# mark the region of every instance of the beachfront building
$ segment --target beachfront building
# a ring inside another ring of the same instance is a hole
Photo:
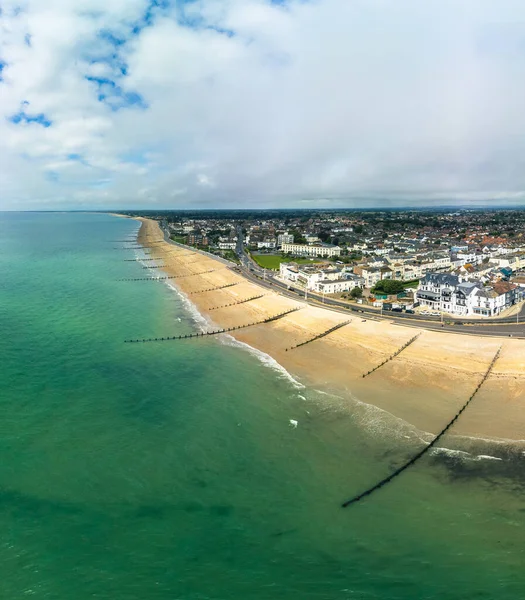
[[[357,287],[363,288],[364,284],[363,279],[349,273],[345,277],[331,280],[329,279],[322,279],[317,281],[314,285],[314,291],[325,294],[331,294],[347,292],[352,290]]]
[[[364,280],[345,268],[308,266],[308,265],[301,266],[294,263],[281,263],[279,276],[281,280],[290,284],[294,283],[309,290],[325,293],[338,293],[352,290],[356,287],[364,287]]]
[[[513,283],[503,281],[497,282],[490,286],[485,286],[479,281],[465,281],[460,277],[452,274],[434,273],[427,273],[420,283],[415,297],[419,303],[432,309],[458,316],[467,316],[476,315],[486,317],[498,316],[503,311],[517,302],[516,287]]]
[[[316,257],[321,256],[325,257],[340,256],[341,252],[341,247],[328,244],[315,244],[311,245],[307,244],[283,243],[282,250],[285,253],[289,253],[296,256],[303,256]]]
[[[194,231],[188,235],[188,244],[194,246],[199,245],[203,246],[207,246],[209,243],[208,237],[200,231]]]

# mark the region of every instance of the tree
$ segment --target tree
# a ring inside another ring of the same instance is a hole
[[[397,294],[403,291],[405,287],[405,283],[401,281],[388,279],[384,279],[376,283],[372,291],[373,293],[375,292],[387,294]]]
[[[361,288],[359,287],[355,287],[355,288],[351,290],[350,294],[353,299],[357,299],[362,297],[363,293]]]

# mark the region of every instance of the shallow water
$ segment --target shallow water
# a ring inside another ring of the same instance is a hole
[[[122,282],[117,279],[146,276],[139,263],[123,261],[143,253],[112,249],[139,227],[136,222],[95,214],[29,214],[0,214],[0,455],[0,598],[156,600],[305,598],[334,599],[513,599],[522,597],[525,587],[523,458],[468,461],[457,455],[433,453],[386,488],[360,504],[343,511],[339,504],[384,476],[422,444],[417,434],[381,413],[344,398],[351,410],[341,408],[342,401],[297,385],[284,374],[237,344],[215,338],[148,344],[124,344],[123,339],[175,335],[196,330],[197,324],[179,294],[159,282]]]

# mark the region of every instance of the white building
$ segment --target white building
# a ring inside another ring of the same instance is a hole
[[[221,238],[223,237],[219,238],[218,245],[219,249],[224,250],[235,250],[236,248],[237,242],[237,238],[232,239],[228,238]]]
[[[280,248],[283,244],[293,244],[294,242],[294,238],[293,234],[285,233],[281,233],[283,234],[278,234],[277,240],[277,244]]]
[[[348,279],[338,279],[336,280],[320,280],[316,282],[313,288],[316,292],[325,294],[329,294],[340,293],[350,291],[359,286],[356,285],[355,281]]]
[[[451,274],[427,273],[421,281],[417,291],[416,297],[420,304],[424,305],[436,310],[459,316],[479,315],[487,317],[496,316],[516,302],[515,286],[507,282],[497,282],[491,287],[484,287],[480,281],[464,281],[459,277]]]
[[[276,238],[265,238],[264,240],[260,241],[257,242],[257,248],[260,249],[274,249],[277,247],[277,243],[275,239]]]
[[[316,244],[320,242],[321,241],[320,239],[317,235],[311,234],[306,234],[305,237],[307,244]]]
[[[323,256],[329,257],[334,256],[340,256],[341,252],[341,247],[327,244],[318,244],[314,245],[302,244],[283,243],[282,248],[282,252],[293,254],[299,256],[308,256],[312,257]]]
[[[323,269],[316,268],[312,266],[299,266],[294,263],[280,263],[280,278],[286,282],[298,284],[309,290],[325,293],[336,293],[353,290],[355,287],[364,287],[364,280],[344,268],[340,269],[334,267],[330,267]]]

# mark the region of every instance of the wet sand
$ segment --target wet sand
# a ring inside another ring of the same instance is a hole
[[[236,331],[233,337],[269,355],[304,383],[337,394],[350,409],[354,405],[351,398],[380,408],[426,432],[437,434],[468,399],[483,376],[499,347],[502,351],[490,376],[471,405],[454,426],[450,434],[502,440],[525,441],[525,340],[496,338],[436,332],[391,324],[387,321],[375,321],[312,306],[287,298],[248,281],[239,273],[219,260],[186,248],[166,243],[157,222],[141,218],[139,242],[147,246],[151,257],[163,259],[163,271],[178,278],[169,280],[194,303],[201,313],[219,327],[239,326],[259,321],[294,308],[301,309],[278,320]],[[351,322],[323,338],[295,349],[291,348],[345,321]],[[364,374],[381,364],[418,333],[418,339],[386,364],[364,378]],[[254,296],[262,297],[235,305]]]

